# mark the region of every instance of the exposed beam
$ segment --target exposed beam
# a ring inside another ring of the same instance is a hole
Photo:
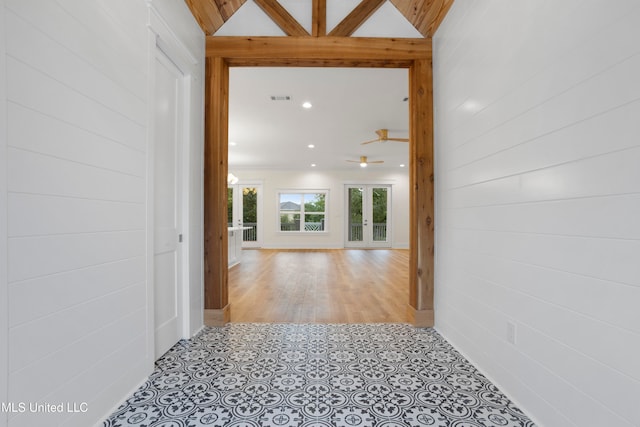
[[[337,60],[322,60],[306,59],[302,60],[296,59],[279,59],[275,58],[271,59],[255,58],[243,58],[239,59],[233,59],[227,60],[231,65],[241,67],[327,67],[350,68],[407,68],[411,65],[410,61],[404,60],[351,60],[347,59]]]
[[[185,0],[193,15],[203,31],[207,35],[213,35],[225,22],[217,6],[212,1],[196,0]]]
[[[225,23],[226,23],[229,18],[244,4],[246,0],[201,0],[199,1],[210,2],[214,1]]]
[[[232,66],[242,66],[262,60],[271,61],[271,66],[276,60],[293,65],[305,66],[309,63],[323,62],[327,65],[335,64],[339,65],[341,61],[352,63],[354,67],[361,62],[363,67],[375,63],[384,66],[385,61],[398,63],[403,62],[408,67],[415,58],[431,58],[431,44],[429,40],[425,39],[347,38],[341,37],[207,37],[206,56],[215,56],[225,58]]]
[[[455,0],[389,0],[425,38],[432,37]],[[244,4],[246,0],[184,0],[206,35],[212,35]],[[364,0],[331,32],[331,36],[350,36],[382,4],[385,0]],[[268,8],[274,9],[274,14],[267,12],[272,18],[289,35],[303,35],[307,32],[301,33],[296,20],[287,18],[280,10],[276,14],[275,10],[281,8],[277,0],[257,0],[257,4],[265,3]],[[312,0],[312,36],[321,37],[326,35],[326,0]]]
[[[417,59],[411,67],[409,73],[410,131],[410,237],[410,299],[410,305],[414,311],[414,323],[421,326],[433,325],[434,319],[434,186],[433,131],[433,93],[432,64],[431,59]]]
[[[384,0],[364,0],[327,35],[338,37],[349,37],[386,1]]]
[[[440,0],[434,2],[428,10],[427,13],[427,19],[428,25],[426,31],[426,37],[433,37],[439,26],[444,19],[447,13],[451,7],[454,0]]]
[[[308,36],[309,34],[295,18],[283,7],[280,4],[277,0],[254,0],[257,5],[280,27],[287,36]]]
[[[416,29],[426,38],[432,37],[453,3],[454,0],[390,0],[391,2]]]
[[[326,0],[313,0],[312,5],[312,36],[317,37],[321,37],[326,35]]]
[[[227,201],[228,141],[229,69],[222,58],[206,58],[205,113],[206,121],[205,128],[204,189],[205,198],[204,215],[204,305],[206,318],[220,318],[215,313],[228,313],[228,256]]]

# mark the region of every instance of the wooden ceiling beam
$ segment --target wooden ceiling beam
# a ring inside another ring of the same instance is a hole
[[[284,31],[287,36],[309,36],[309,34],[295,18],[276,0],[254,0],[257,5]]]
[[[214,1],[225,23],[226,23],[231,16],[244,4],[246,0],[199,0],[202,1],[209,2]]]
[[[326,0],[313,0],[312,5],[312,36],[317,37],[321,37],[326,35]]]
[[[411,62],[407,60],[351,60],[347,59],[335,60],[297,59],[275,59],[253,58],[232,58],[225,61],[231,66],[236,67],[313,67],[318,68],[322,67],[331,68],[410,68]]]
[[[430,39],[408,39],[333,37],[207,37],[206,53],[208,57],[222,57],[232,66],[246,66],[257,61],[268,60],[275,66],[274,62],[280,61],[289,65],[307,66],[311,63],[322,63],[328,66],[343,66],[346,62],[360,67],[375,66],[385,67],[385,63],[408,64],[417,58],[430,59],[432,53]]]
[[[184,0],[203,31],[207,35],[213,35],[225,22],[217,6],[212,0]]]
[[[349,37],[386,1],[384,0],[364,0],[327,35],[337,37]]]
[[[425,38],[432,38],[455,0],[389,0],[401,13]],[[246,0],[184,0],[206,35],[212,35],[244,4]],[[350,37],[386,0],[364,0],[330,32],[328,36],[339,37]],[[256,2],[279,27],[287,34],[291,36],[304,36],[309,34],[281,5],[277,0],[256,0]],[[312,0],[312,26],[311,35],[315,37],[322,37],[327,35],[326,22],[326,0]]]
[[[389,0],[401,13],[424,37],[428,38],[432,37],[453,3],[454,0]]]
[[[433,37],[439,26],[444,19],[447,13],[451,7],[454,0],[438,0],[440,1],[435,1],[427,11],[427,21],[429,24],[426,31],[427,35],[426,37]]]

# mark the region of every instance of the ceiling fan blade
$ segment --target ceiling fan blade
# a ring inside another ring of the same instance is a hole
[[[362,163],[360,161],[350,160],[346,160],[347,162],[360,163]]]
[[[383,161],[369,161],[366,163],[373,164],[380,164],[385,162]]]
[[[409,142],[409,139],[407,138],[387,138],[388,141],[406,142]]]
[[[375,142],[377,142],[381,140],[382,139],[378,138],[373,140],[362,142],[361,145],[369,144]]]

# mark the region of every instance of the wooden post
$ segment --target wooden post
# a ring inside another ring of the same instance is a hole
[[[409,81],[410,85],[410,185],[411,189],[410,206],[410,250],[412,255],[410,259],[410,291],[409,314],[415,326],[434,326],[434,220],[433,117],[433,86],[431,57],[424,59],[416,59],[410,69]]]
[[[228,129],[228,83],[229,67],[221,57],[207,57],[206,63],[205,138],[204,181],[205,200],[204,211],[204,321],[207,326],[218,326],[227,323],[230,317],[228,298],[228,242],[227,217]]]

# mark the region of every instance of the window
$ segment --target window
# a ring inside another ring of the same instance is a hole
[[[285,232],[326,232],[327,228],[326,216],[327,208],[328,190],[305,190],[303,191],[282,191],[278,193],[278,208],[279,230]]]

